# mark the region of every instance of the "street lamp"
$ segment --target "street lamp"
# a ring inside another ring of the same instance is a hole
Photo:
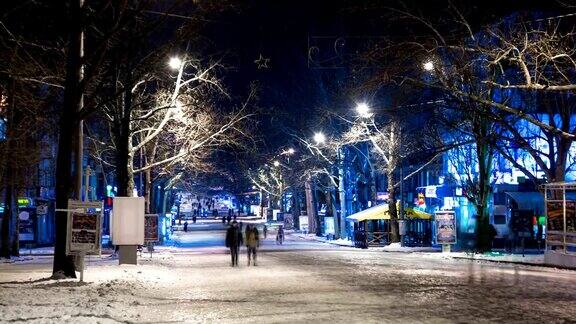
[[[360,117],[364,118],[368,118],[372,116],[372,115],[370,112],[370,108],[367,103],[363,102],[358,104],[357,103],[356,110],[357,112]]]
[[[275,161],[274,160],[273,165],[276,167],[280,166],[280,162],[279,161]]]
[[[427,71],[433,71],[434,69],[434,63],[432,61],[428,61],[423,64],[423,67],[426,72]]]
[[[326,139],[325,135],[321,132],[316,132],[314,136],[314,141],[315,141],[317,145],[322,144],[326,141]]]
[[[169,67],[174,70],[179,70],[182,65],[182,60],[179,58],[175,56],[173,57],[171,57],[168,63]]]
[[[287,154],[291,155],[295,153],[295,150],[293,148],[290,148],[287,150]]]

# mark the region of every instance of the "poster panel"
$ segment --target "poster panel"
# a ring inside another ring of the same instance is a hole
[[[546,206],[547,216],[547,241],[563,242],[564,236],[563,232],[570,233],[576,233],[576,201],[566,201],[566,227],[564,227],[564,206],[562,201],[548,201]],[[576,236],[570,235],[566,235],[566,243],[576,243]]]
[[[144,245],[144,229],[145,201],[143,197],[113,197],[113,204],[112,227],[112,240],[114,245]]]
[[[68,218],[67,227],[68,231],[67,235],[66,254],[73,254],[82,253],[91,254],[99,254],[101,246],[101,234],[102,202],[85,202],[73,200],[68,200]]]
[[[435,218],[436,240],[437,244],[456,244],[456,226],[455,211],[439,211],[435,213]]]
[[[158,242],[159,240],[159,221],[158,214],[147,214],[146,213],[145,218],[144,239],[145,243],[149,243]]]
[[[19,221],[18,225],[19,229],[19,241],[24,242],[35,242],[35,232],[34,230],[35,224],[31,210],[30,208],[19,209],[18,215]]]

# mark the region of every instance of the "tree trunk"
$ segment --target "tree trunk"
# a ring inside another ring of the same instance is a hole
[[[72,161],[73,143],[77,136],[78,121],[76,117],[81,103],[82,89],[80,90],[82,61],[81,54],[82,30],[82,15],[79,0],[71,0],[69,4],[71,21],[69,22],[70,38],[67,56],[65,86],[62,112],[60,117],[58,147],[56,166],[56,209],[66,209],[73,185],[71,172],[72,168]],[[55,242],[53,272],[53,278],[76,278],[74,263],[74,257],[66,255],[67,213],[62,211],[57,211],[55,218]]]
[[[476,243],[476,250],[479,252],[486,252],[491,250],[491,240],[489,228],[489,212],[488,207],[492,192],[490,179],[491,180],[493,157],[491,145],[485,141],[488,135],[488,129],[485,122],[479,128],[478,136],[476,141],[476,145],[479,169],[478,190],[475,207],[477,212],[476,233],[477,238]]]
[[[300,228],[300,220],[299,218],[301,214],[301,210],[300,201],[299,196],[300,198],[300,193],[299,189],[295,188],[293,189],[292,202],[292,213],[294,226],[295,230]]]
[[[377,200],[376,173],[375,171],[372,167],[370,170],[369,195],[369,199],[371,202],[371,206],[373,206],[376,204]]]
[[[60,122],[60,129],[58,151],[56,166],[56,205],[57,209],[66,209],[72,188],[73,183],[71,178],[72,160],[72,140],[75,135],[75,130],[76,123],[73,117],[76,112],[77,103],[79,98],[78,93],[65,95],[76,88],[72,84],[71,89],[68,86],[65,91],[64,107]],[[55,219],[55,246],[53,272],[54,276],[60,278],[75,278],[74,257],[66,255],[67,215],[65,211],[57,211]]]
[[[306,203],[308,219],[308,233],[316,233],[317,224],[316,223],[317,218],[316,215],[317,214],[316,207],[313,190],[314,185],[312,179],[308,178],[305,183],[306,199]]]
[[[17,256],[12,249],[13,245],[14,232],[18,230],[16,226],[17,212],[17,208],[15,200],[15,192],[11,177],[8,173],[8,167],[6,171],[7,175],[5,178],[8,184],[5,188],[4,212],[2,219],[0,257],[9,258],[12,256]]]
[[[337,201],[336,197],[338,193],[338,186],[336,186],[333,191],[329,192],[330,204],[332,212],[334,227],[334,236],[335,240],[340,238],[340,234],[339,217],[337,210]]]
[[[566,139],[562,138],[557,141],[558,145],[557,150],[557,156],[556,163],[555,167],[553,171],[555,176],[548,182],[560,182],[565,181],[566,169],[567,162],[570,149],[572,145],[573,141]]]
[[[19,251],[20,247],[19,242],[19,222],[20,224],[16,192],[15,188],[13,186],[12,190],[10,202],[12,206],[10,213],[12,219],[11,223],[13,224],[12,228],[11,243],[11,255],[16,257],[20,257]]]
[[[344,167],[345,166],[341,165],[338,170],[339,182],[338,191],[339,195],[340,207],[340,238],[347,238],[346,221],[347,214],[346,205],[346,195],[345,180]]]
[[[151,205],[151,201],[152,195],[151,196],[152,188],[151,173],[150,169],[148,169],[144,171],[145,179],[145,203],[146,213],[150,214],[151,213],[152,213]]]
[[[389,170],[387,175],[388,179],[388,192],[389,196],[388,201],[388,209],[390,216],[390,242],[394,243],[396,242],[400,242],[400,237],[398,221],[398,215],[396,205],[397,200],[395,193],[395,183],[394,170]]]
[[[4,151],[5,167],[3,180],[5,184],[4,211],[2,219],[2,227],[0,230],[0,257],[10,258],[10,256],[17,256],[20,252],[13,249],[14,235],[18,241],[17,212],[15,185],[15,176],[13,150],[15,144],[14,142],[17,135],[15,125],[16,121],[15,88],[15,80],[10,78],[10,92],[8,95],[9,101],[9,110],[7,116],[6,146]]]
[[[118,196],[123,197],[133,197],[134,181],[134,175],[133,168],[134,158],[132,150],[131,124],[129,110],[124,107],[124,113],[126,115],[122,118],[121,123],[118,127],[117,134],[116,165],[118,185]],[[125,100],[125,104],[131,104],[131,100]]]

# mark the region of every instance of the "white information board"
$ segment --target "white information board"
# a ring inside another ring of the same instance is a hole
[[[112,241],[114,245],[144,245],[145,205],[145,199],[142,197],[114,197],[113,204],[112,227]]]

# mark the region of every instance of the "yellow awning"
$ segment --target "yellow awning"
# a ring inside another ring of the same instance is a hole
[[[390,215],[388,211],[388,204],[382,204],[364,210],[346,217],[347,220],[357,222],[369,220],[390,220]]]
[[[390,218],[388,204],[382,204],[367,209],[346,217],[347,220],[357,222],[369,220],[389,220]],[[406,217],[411,218],[417,218],[425,220],[430,220],[432,217],[432,215],[423,211],[417,209],[411,208],[405,208],[404,210]]]
[[[432,216],[432,215],[420,210],[412,208],[405,208],[405,213],[407,217],[412,218],[418,218],[426,220],[430,220]]]

